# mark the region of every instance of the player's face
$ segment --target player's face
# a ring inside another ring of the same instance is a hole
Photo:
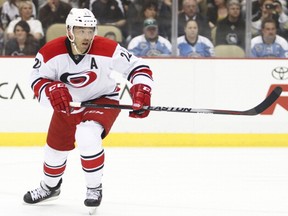
[[[93,37],[94,39],[94,28],[88,27],[75,27],[74,26],[73,31],[75,37],[75,41],[74,42],[81,53],[84,53],[90,46],[90,42],[91,44]]]

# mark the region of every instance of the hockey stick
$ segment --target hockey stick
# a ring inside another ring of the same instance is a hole
[[[256,106],[248,110],[243,111],[229,110],[207,109],[198,109],[182,107],[177,107],[155,106],[145,106],[144,105],[143,110],[158,111],[175,112],[186,113],[192,113],[213,114],[234,115],[246,115],[250,116],[253,115],[257,115],[261,113],[271,106],[279,97],[282,91],[282,88],[278,86],[259,104]],[[125,105],[103,104],[95,104],[90,102],[92,101],[89,101],[85,102],[70,102],[70,106],[73,107],[82,107],[99,108],[116,109],[133,110],[131,105]]]

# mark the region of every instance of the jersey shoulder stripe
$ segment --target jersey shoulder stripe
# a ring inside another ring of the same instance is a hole
[[[104,37],[99,36],[95,36],[91,49],[90,48],[89,54],[103,56],[108,57],[112,57],[115,51],[118,44],[118,43],[112,40],[108,39]]]
[[[66,36],[64,36],[55,39],[51,41],[46,43],[39,51],[39,53],[41,53],[43,57],[43,61],[46,63],[48,61],[52,58],[59,55],[64,54],[68,52],[65,44]]]
[[[63,54],[67,54],[68,52],[66,45],[66,41],[67,37],[63,36],[55,39],[45,44],[39,51],[42,55],[45,63],[51,59],[59,55]],[[100,36],[96,36],[94,39],[92,46],[88,54],[103,56],[112,57],[118,44],[117,42],[108,39]]]

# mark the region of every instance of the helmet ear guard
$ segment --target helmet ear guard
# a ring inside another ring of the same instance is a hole
[[[70,26],[66,26],[66,34],[68,38],[71,42],[74,42],[75,38],[73,31],[73,28]]]

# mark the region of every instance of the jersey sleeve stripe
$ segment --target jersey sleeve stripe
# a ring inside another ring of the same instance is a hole
[[[47,85],[52,82],[51,80],[43,78],[38,78],[40,79],[36,79],[32,84],[32,86],[31,86],[34,93],[37,98],[39,99],[39,97],[41,94],[41,93],[45,87]]]
[[[135,77],[136,76],[141,75],[149,77],[152,81],[153,80],[152,77],[152,72],[149,67],[141,67],[141,66],[136,68],[129,74],[128,79],[131,82],[133,82],[133,80]]]
[[[134,79],[139,76],[143,76],[148,78],[152,80],[152,78],[146,74],[144,73],[138,73],[134,75],[131,80],[131,83],[134,83]]]
[[[135,71],[139,71],[145,69],[146,69],[150,70],[149,66],[145,65],[140,65],[136,67],[129,73],[131,74],[129,74],[127,79],[130,80],[131,77]]]

